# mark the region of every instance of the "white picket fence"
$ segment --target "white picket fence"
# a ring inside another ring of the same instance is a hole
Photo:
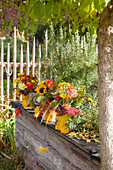
[[[1,47],[0,66],[0,105],[6,104],[9,105],[11,99],[10,98],[10,78],[13,73],[13,88],[16,88],[16,83],[14,83],[14,81],[17,77],[17,67],[20,73],[22,73],[24,71],[26,75],[29,75],[29,71],[31,72],[34,77],[36,71],[37,69],[38,74],[38,78],[39,82],[41,79],[51,78],[52,79],[55,75],[55,79],[57,78],[57,74],[54,71],[51,66],[54,65],[57,61],[55,57],[57,55],[59,55],[59,47],[60,43],[57,42],[52,40],[52,43],[51,40],[52,34],[49,39],[48,36],[48,32],[46,29],[45,36],[45,42],[44,46],[39,44],[38,43],[38,48],[36,48],[35,36],[33,39],[32,49],[32,53],[30,49],[30,43],[28,40],[25,48],[22,43],[21,45],[19,55],[17,55],[17,46],[18,46],[17,42],[17,38],[18,32],[16,32],[16,27],[14,27],[14,31],[13,48],[13,60],[11,63],[10,61],[12,57],[11,55],[10,57],[10,50],[12,46],[12,44],[7,43],[7,61],[4,62],[4,44],[5,44],[3,39],[1,39]],[[71,47],[69,43],[68,46],[68,50],[66,44],[65,46],[61,45],[63,52],[64,50],[64,54],[61,54],[64,59],[68,60],[68,56],[66,59],[65,56],[66,55],[70,54],[70,46],[72,50],[72,54],[70,55],[74,55],[77,57],[76,58],[83,53],[84,44],[86,43],[87,48],[85,49],[88,49],[87,43],[84,37],[78,38],[75,33],[74,42],[73,44],[73,39],[71,40],[72,42]],[[4,95],[4,84],[3,86],[4,80],[4,68],[5,68],[7,75],[7,93],[5,97]],[[16,91],[14,91],[12,95],[13,95],[12,100],[16,101],[17,99],[16,95]],[[96,53],[98,53],[98,45],[95,46]],[[43,68],[44,65],[45,67],[45,69],[42,74],[41,66]],[[20,61],[17,62],[17,58],[20,54]],[[75,47],[75,43],[78,49],[74,49]],[[26,53],[26,62],[25,61],[25,54]],[[32,60],[31,57],[31,52],[32,54]],[[48,72],[49,69],[49,75],[47,74]],[[38,60],[36,61],[35,59],[37,58]],[[55,46],[55,49],[52,48]],[[56,50],[56,53],[53,52]],[[20,100],[22,100],[21,98],[20,96]],[[25,49],[26,49],[26,52],[25,53]],[[11,71],[12,69],[12,73]],[[7,103],[6,101],[7,99]]]
[[[21,43],[20,56],[20,62],[18,63],[16,62],[17,56],[17,46],[16,31],[16,27],[14,27],[14,35],[13,52],[13,62],[10,62],[10,45],[8,42],[7,53],[7,62],[4,62],[4,44],[2,39],[1,42],[1,48],[0,65],[0,102],[1,108],[3,108],[2,106],[5,104],[9,105],[10,101],[9,93],[10,85],[10,77],[12,73],[13,74],[13,88],[16,88],[16,83],[14,83],[14,81],[17,77],[17,68],[19,68],[21,74],[23,71],[23,69],[26,70],[26,75],[29,75],[29,71],[32,70],[32,74],[34,77],[35,73],[35,70],[37,66],[38,68],[38,78],[40,82],[40,77],[41,61],[40,63],[41,55],[41,46],[39,43],[39,49],[38,63],[35,62],[36,49],[35,40],[35,36],[33,39],[32,56],[32,61],[30,61],[29,46],[29,41],[27,41],[26,54],[26,61],[24,64],[23,59],[23,46]],[[4,96],[4,87],[3,82],[4,76],[4,68],[6,69],[7,77],[7,92],[6,96],[7,102],[5,101]],[[16,101],[16,91],[14,91],[13,94],[13,101]],[[10,74],[10,71],[11,67],[13,71]],[[21,96],[20,99],[21,101]]]

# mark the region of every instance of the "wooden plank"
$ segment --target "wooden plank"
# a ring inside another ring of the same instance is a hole
[[[48,30],[46,28],[45,37],[45,57],[47,57],[48,44]]]
[[[33,48],[32,61],[32,74],[34,77],[35,73],[35,38],[34,36],[33,43]]]
[[[9,65],[10,61],[10,46],[8,42],[7,55],[7,72],[6,70],[7,74],[7,104],[9,107],[9,101],[10,103],[9,99],[9,95],[10,91],[9,93],[10,83],[10,63]]]
[[[9,64],[10,68],[13,68],[13,62],[10,62]],[[20,68],[20,63],[16,63],[16,68]],[[3,65],[5,67],[7,67],[7,62],[4,62]],[[23,68],[26,68],[26,63],[27,62],[23,63]],[[29,68],[33,67],[32,66],[32,62],[29,63]],[[35,67],[38,66],[38,63],[35,63]],[[0,64],[1,66],[1,61]]]
[[[47,169],[52,169],[57,168],[55,169],[63,170],[64,168],[68,170],[72,169],[75,170],[75,169],[80,170],[84,170],[84,168],[88,170],[99,170],[100,168],[100,163],[98,159],[96,159],[98,155],[98,153],[96,153],[92,154],[92,151],[96,149],[95,148],[92,150],[93,142],[87,143],[77,139],[75,140],[69,138],[66,134],[62,134],[58,131],[56,131],[53,125],[49,124],[48,125],[46,129],[46,142],[44,141],[45,135],[45,122],[41,125],[39,119],[37,119],[33,117],[33,113],[28,112],[27,110],[21,107],[20,108],[20,109],[22,113],[18,116],[16,116],[16,134],[17,132],[16,139],[19,150],[20,148],[20,152],[24,151],[25,152],[26,150],[26,154],[23,158],[27,160],[26,161],[27,166],[33,169],[28,163],[29,162],[27,158],[28,157],[35,156],[41,164],[43,168],[47,167]],[[45,154],[41,154],[35,150],[40,146],[45,147],[49,146],[49,151],[44,153]],[[12,102],[14,107],[14,103],[16,104],[16,107],[18,107],[16,102]],[[86,148],[85,146],[86,143]]]
[[[23,73],[23,44],[21,44],[21,50],[20,63],[20,73]]]
[[[3,90],[4,90],[3,87],[3,72],[4,64],[3,66],[4,58],[4,52],[3,41],[1,41],[1,61],[0,74],[1,78],[0,76],[0,89],[1,87],[0,91],[0,95],[1,99],[0,104],[2,105],[1,108],[2,110],[3,108],[4,101],[4,97]]]
[[[27,41],[27,48],[26,61],[26,75],[29,75],[29,41]]]
[[[41,44],[39,44],[39,57],[38,64],[39,62],[38,69],[38,79],[40,83],[41,79]]]
[[[13,89],[17,88],[16,87],[16,83],[14,83],[14,81],[16,78],[16,72],[17,74],[16,69],[16,61],[17,55],[16,42],[16,27],[14,27],[14,37],[13,50]],[[16,98],[16,92],[14,89],[13,94],[13,99],[15,102]]]
[[[23,73],[23,44],[21,44],[21,49],[20,62],[20,73]],[[22,95],[20,95],[19,100],[22,101]]]

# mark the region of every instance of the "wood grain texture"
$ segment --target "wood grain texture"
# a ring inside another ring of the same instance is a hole
[[[46,131],[46,142],[44,142],[45,134],[45,123],[41,124],[39,120],[40,119],[35,119],[33,116],[33,112],[29,112],[21,107],[20,108],[22,113],[18,116],[16,116],[16,131],[15,135],[16,139],[16,145],[19,151],[20,155],[22,155],[25,161],[28,170],[37,170],[38,168],[47,170],[99,170],[100,168],[100,163],[98,157],[99,157],[98,152],[99,147],[97,143],[93,142],[87,143],[85,141],[70,137],[68,135],[62,134],[54,129],[54,125],[50,124],[47,126]],[[44,147],[48,147],[48,151],[42,154],[36,150],[41,146]],[[17,102],[15,102],[16,108],[17,106]],[[18,102],[19,106],[21,105]],[[14,106],[14,102],[12,105]]]

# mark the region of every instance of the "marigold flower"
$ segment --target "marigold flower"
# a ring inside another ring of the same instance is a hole
[[[70,105],[66,104],[62,106],[66,109],[70,108],[69,107],[69,106]]]
[[[26,75],[25,78],[29,80],[32,80],[33,77],[30,75]]]
[[[45,83],[48,88],[52,88],[54,85],[54,84],[53,80],[50,80],[46,79]]]
[[[28,80],[24,77],[21,77],[21,81],[24,83],[28,82],[26,81]]]
[[[46,91],[46,86],[42,84],[43,85],[40,85],[34,90],[41,95],[44,95]]]
[[[25,75],[23,74],[25,73],[18,73],[18,77],[21,76]]]
[[[32,83],[35,83],[35,80],[31,80]]]
[[[33,84],[31,82],[27,82],[26,86],[27,84],[27,89],[30,90],[34,89],[33,88]]]
[[[14,83],[16,83],[20,82],[20,78],[18,78],[14,80]]]

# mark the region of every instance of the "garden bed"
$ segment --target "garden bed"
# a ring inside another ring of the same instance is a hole
[[[52,124],[48,123],[46,130],[46,142],[44,141],[45,137],[45,126],[46,122],[44,120],[42,124],[41,124],[39,119],[33,118],[34,110],[30,110],[29,107],[25,109],[22,107],[21,102],[11,102],[11,105],[15,108],[20,107],[21,113],[23,113],[18,116],[16,116],[16,131],[15,135],[16,139],[16,145],[19,152],[23,157],[27,168],[30,170],[37,170],[38,168],[42,169],[51,170],[55,169],[58,170],[64,170],[62,169],[71,170],[85,170],[83,169],[90,170],[99,170],[100,168],[99,144],[93,141],[92,141],[88,143],[86,141],[77,139],[74,137],[70,136],[67,134],[61,134],[60,132],[55,130],[55,126]],[[42,154],[36,149],[40,147],[40,146],[44,147],[48,147],[48,151],[47,151]]]

